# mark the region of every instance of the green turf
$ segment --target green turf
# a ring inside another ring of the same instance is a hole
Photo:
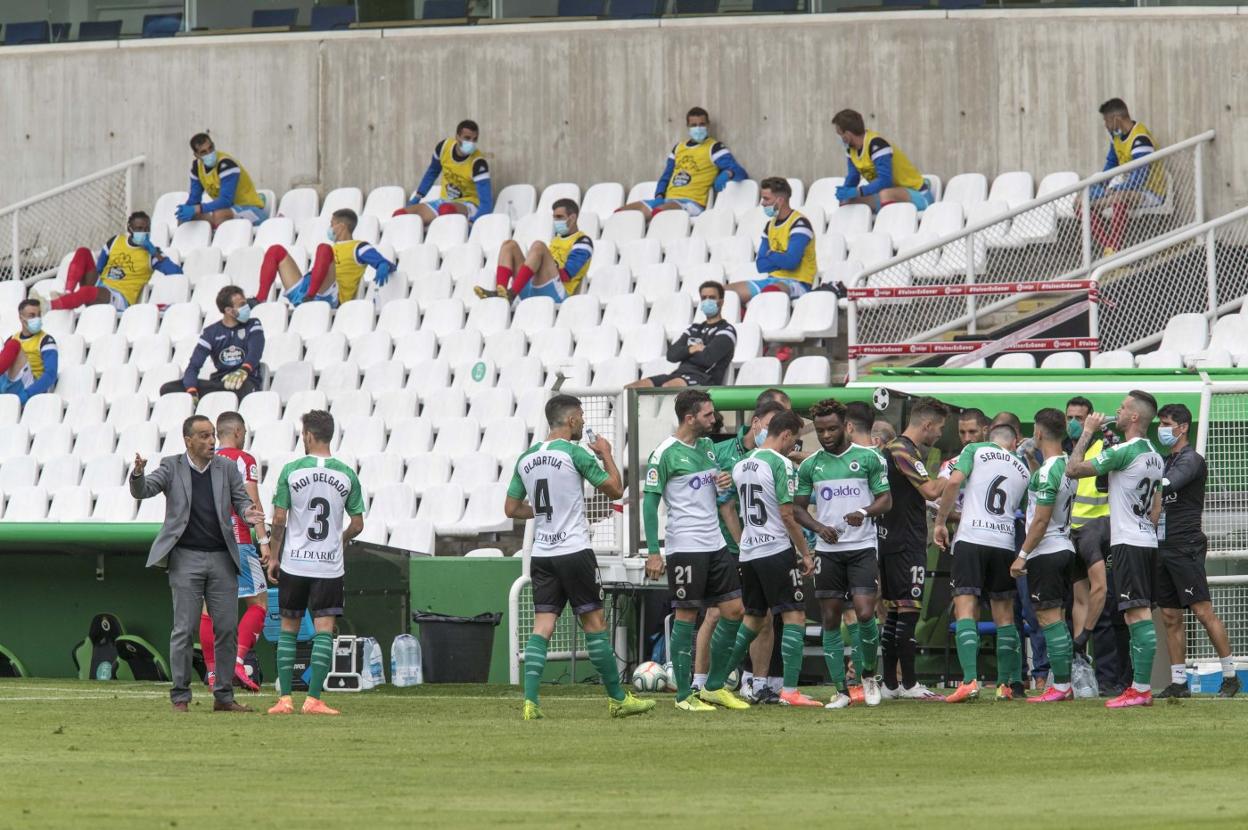
[[[636,825],[675,827],[990,827],[1248,827],[1248,702],[1199,699],[1135,710],[1107,711],[1099,700],[1049,706],[985,702],[962,706],[909,702],[836,711],[759,707],[746,712],[679,713],[666,694],[652,713],[627,720],[609,720],[600,688],[545,688],[543,722],[521,722],[519,693],[509,688],[440,686],[325,696],[345,717],[327,718],[211,714],[210,696],[199,689],[190,715],[172,715],[164,688],[146,684],[0,680],[0,827],[285,827],[586,827]],[[267,708],[269,694],[246,699]]]

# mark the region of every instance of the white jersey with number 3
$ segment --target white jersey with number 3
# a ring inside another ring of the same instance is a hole
[[[344,514],[354,516],[363,514],[364,510],[361,487],[354,470],[335,458],[308,455],[289,463],[282,469],[273,501],[274,506],[287,509],[287,523],[280,569],[291,574],[310,577],[332,578],[344,575],[342,535]]]
[[[1026,491],[1030,475],[1029,470],[1014,454],[994,443],[984,442],[969,444],[962,452],[955,466],[964,476],[962,513],[955,540],[973,543],[1011,551],[1015,550],[1014,515]]]

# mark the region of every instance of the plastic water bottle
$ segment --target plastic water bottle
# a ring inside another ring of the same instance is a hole
[[[385,679],[380,646],[375,638],[369,637],[365,639],[364,670],[370,680],[370,687],[374,687],[385,683]]]
[[[597,435],[593,429],[587,425],[583,428],[583,436],[587,445],[591,445],[595,443],[597,439]]]
[[[1099,691],[1094,669],[1082,655],[1075,655],[1072,664],[1072,688],[1076,699],[1091,699],[1098,697]]]
[[[423,684],[422,656],[419,640],[409,634],[397,635],[392,643],[391,680],[394,686],[402,687]]]

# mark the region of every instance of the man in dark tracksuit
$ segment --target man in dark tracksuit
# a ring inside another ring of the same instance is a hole
[[[216,298],[216,305],[223,315],[221,321],[210,325],[204,329],[193,352],[183,378],[163,384],[160,391],[162,395],[186,391],[196,398],[215,391],[234,391],[240,398],[261,387],[260,362],[263,354],[265,339],[260,319],[251,319],[251,309],[241,288],[231,285],[221,289]],[[207,358],[213,359],[214,371],[208,379],[199,379],[200,370]]]

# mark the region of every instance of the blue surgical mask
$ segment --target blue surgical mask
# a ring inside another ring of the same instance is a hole
[[[201,157],[202,163],[209,169],[215,167],[218,157],[217,151],[214,150]]]
[[[769,218],[771,218],[775,216],[777,212],[777,209],[775,205],[764,205],[763,208],[764,215]]]
[[[1165,447],[1171,447],[1175,445],[1179,438],[1175,433],[1174,428],[1165,426],[1158,427],[1158,441]]]
[[[755,436],[755,442],[756,446],[762,446],[768,435],[768,428],[762,427]]]
[[[563,220],[554,220],[553,227],[555,234],[562,236],[566,236],[569,231],[569,226],[567,221]]]
[[[338,241],[334,232],[332,228],[328,228],[326,233],[327,239],[331,244],[335,243]]]
[[[692,140],[699,143],[705,141],[709,134],[708,126],[694,126],[689,128],[689,135]]]
[[[851,148],[851,146],[847,140],[842,137],[840,140],[844,150],[848,153]]]
[[[708,318],[716,316],[719,312],[719,303],[717,300],[707,298],[700,301],[700,309],[704,315]]]
[[[42,321],[41,317],[34,317],[25,322],[27,327],[32,334],[36,334],[40,332],[42,328]]]
[[[247,304],[245,304],[237,309],[236,308],[237,320],[241,323],[245,323],[249,321],[251,317],[251,307]]]
[[[1074,440],[1078,440],[1082,433],[1083,429],[1083,423],[1076,419],[1072,418],[1068,419],[1067,428],[1067,433],[1070,439]]]
[[[148,242],[149,236],[149,232],[141,232],[135,231],[131,233],[131,238],[134,243],[139,246],[143,246]]]
[[[459,143],[460,152],[465,155],[471,155],[477,148],[476,142],[472,141],[461,140]]]

